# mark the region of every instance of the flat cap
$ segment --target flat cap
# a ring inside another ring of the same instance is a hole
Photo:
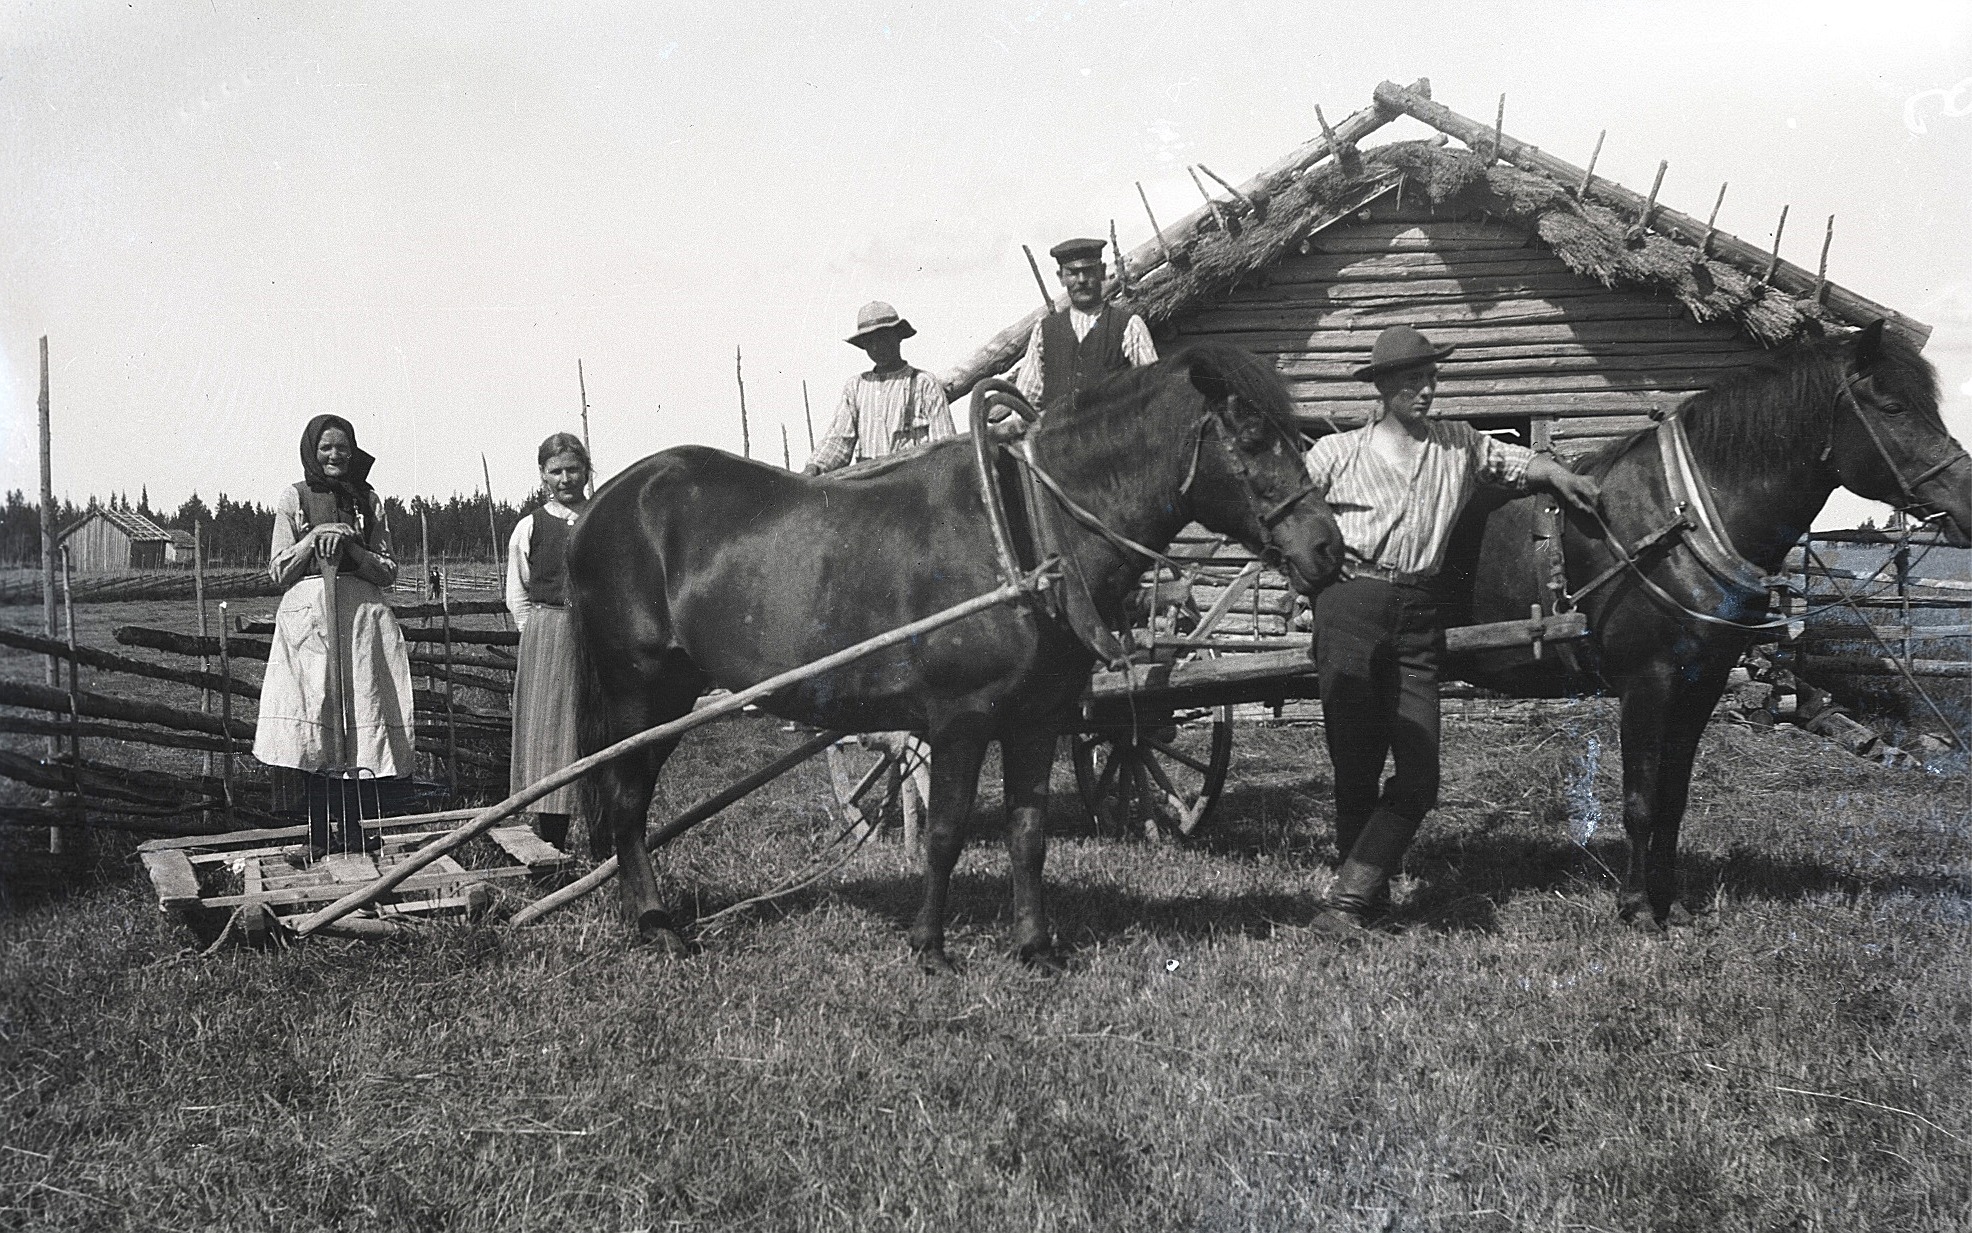
[[[1052,247],[1049,251],[1059,264],[1064,265],[1080,260],[1102,260],[1106,241],[1099,239],[1077,238],[1063,241]]]

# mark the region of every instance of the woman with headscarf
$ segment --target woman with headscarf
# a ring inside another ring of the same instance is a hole
[[[506,600],[521,635],[513,703],[512,790],[516,792],[580,757],[575,711],[575,691],[580,677],[566,604],[565,555],[569,534],[587,498],[591,467],[587,450],[580,439],[566,432],[550,435],[537,452],[544,502],[520,520],[509,541]],[[570,784],[533,805],[537,833],[551,845],[564,846],[577,801],[577,786]]]
[[[357,447],[354,429],[342,416],[320,415],[309,422],[301,439],[302,480],[284,489],[277,500],[269,573],[284,589],[260,702],[254,756],[265,765],[292,769],[322,780],[329,771],[346,780],[359,770],[379,779],[407,778],[413,772],[412,697],[409,663],[402,633],[382,594],[398,575],[379,501],[366,479],[375,459]],[[334,613],[329,612],[323,566],[335,564]],[[310,785],[309,801],[333,799],[327,782]],[[331,664],[332,647],[341,663]]]

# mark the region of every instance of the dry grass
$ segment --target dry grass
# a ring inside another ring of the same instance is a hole
[[[336,943],[191,959],[112,848],[99,877],[0,922],[0,1226],[42,1229],[1755,1229],[1962,1229],[1972,1208],[1972,1083],[1963,1058],[1972,1016],[1972,820],[1967,779],[1882,770],[1815,741],[1716,725],[1707,737],[1685,847],[1700,926],[1658,939],[1620,929],[1602,865],[1618,860],[1614,734],[1607,704],[1553,704],[1523,719],[1449,724],[1446,801],[1419,844],[1399,893],[1403,933],[1361,954],[1331,951],[1301,929],[1329,878],[1326,763],[1315,728],[1241,728],[1231,797],[1209,842],[1181,850],[1091,837],[1061,797],[1048,877],[1071,974],[1037,980],[1009,959],[1004,855],[987,832],[960,865],[951,942],[961,978],[927,983],[910,964],[903,939],[916,877],[893,843],[869,847],[823,889],[730,922],[675,965],[629,943],[605,897],[526,930],[461,927],[403,946]],[[685,838],[668,861],[687,903],[706,911],[749,895],[809,860],[824,833],[821,768],[809,766]],[[719,724],[681,757],[664,793],[672,807],[796,739],[768,723]]]

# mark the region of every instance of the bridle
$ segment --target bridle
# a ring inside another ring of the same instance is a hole
[[[1940,516],[1944,511],[1917,493],[1919,487],[1960,464],[1972,459],[1962,447],[1913,477],[1906,477],[1862,405],[1853,388],[1855,376],[1845,373],[1839,388],[1835,415],[1831,419],[1828,437],[1818,459],[1825,466],[1834,450],[1836,425],[1843,401],[1847,401],[1883,464],[1893,477],[1904,500],[1896,508],[1922,521]],[[1928,515],[1921,511],[1927,508],[1932,511]]]
[[[1264,498],[1242,451],[1228,437],[1230,430],[1222,419],[1238,401],[1238,395],[1229,395],[1223,407],[1215,406],[1200,420],[1195,431],[1190,463],[1178,491],[1180,497],[1187,497],[1195,479],[1205,435],[1211,431],[1233,470],[1239,477],[1249,499],[1249,507],[1260,504]],[[1254,515],[1262,531],[1262,559],[1278,569],[1285,554],[1274,537],[1274,528],[1305,498],[1320,494],[1320,490],[1303,470],[1303,484],[1292,493]],[[1271,433],[1279,434],[1291,453],[1293,444],[1269,417],[1267,421]]]

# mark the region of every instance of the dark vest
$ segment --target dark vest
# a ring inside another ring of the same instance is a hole
[[[353,520],[348,518],[339,510],[333,493],[315,491],[303,480],[293,484],[300,501],[303,534],[316,527],[350,520],[362,535],[365,545],[374,548],[377,538],[378,522],[370,509],[359,510]],[[348,568],[352,563],[346,546],[338,563],[340,568]]]
[[[1073,399],[1081,392],[1130,367],[1122,349],[1122,337],[1131,315],[1106,304],[1086,336],[1077,341],[1068,311],[1054,312],[1044,319],[1042,327],[1042,404],[1044,409]]]
[[[571,524],[542,509],[533,513],[528,557],[529,579],[527,589],[528,599],[537,604],[566,606],[566,551]]]

